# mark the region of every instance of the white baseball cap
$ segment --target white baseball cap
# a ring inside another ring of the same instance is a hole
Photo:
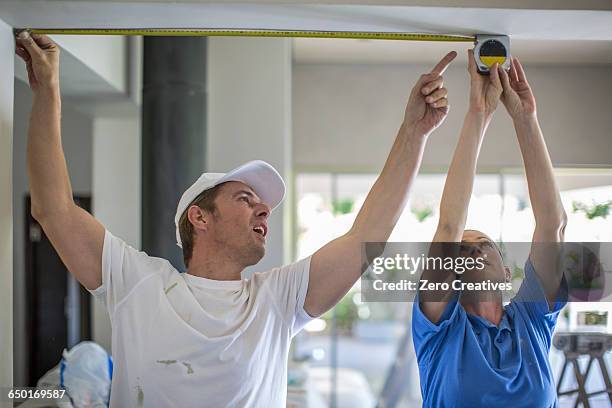
[[[177,245],[182,248],[181,240],[179,230],[179,222],[182,215],[189,207],[192,202],[204,191],[225,182],[232,181],[239,181],[251,187],[259,197],[263,203],[267,204],[272,209],[278,206],[283,199],[285,194],[285,185],[282,178],[275,168],[266,162],[261,160],[255,160],[246,163],[226,173],[203,173],[183,194],[178,204],[175,219]]]

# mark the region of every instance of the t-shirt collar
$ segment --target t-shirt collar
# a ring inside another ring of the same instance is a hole
[[[478,324],[487,328],[498,328],[499,331],[505,330],[511,331],[511,327],[510,325],[508,312],[504,310],[502,317],[500,321],[499,326],[497,326],[483,317],[471,314],[466,312],[472,322],[477,322]]]
[[[244,281],[244,279],[238,280],[215,280],[202,277],[190,274],[186,272],[182,274],[187,283],[190,285],[202,288],[219,289],[237,289],[241,288]]]

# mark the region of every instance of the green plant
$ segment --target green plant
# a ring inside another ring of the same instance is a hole
[[[422,222],[433,214],[433,209],[430,207],[424,207],[420,208],[414,207],[410,209],[412,210],[411,211],[416,217],[419,222]]]
[[[334,215],[339,215],[351,213],[353,209],[354,205],[354,200],[350,198],[343,198],[345,199],[332,200],[332,210]]]
[[[572,206],[573,213],[584,212],[586,217],[591,220],[595,218],[600,217],[605,219],[610,213],[610,207],[612,207],[612,200],[601,203],[593,203],[593,205],[589,205],[582,203],[578,201],[573,201]]]
[[[566,261],[565,266],[565,273],[569,280],[569,286],[573,289],[601,289],[604,285],[600,262],[596,254],[586,247],[584,247],[579,250],[571,251],[565,254]]]
[[[346,295],[335,305],[336,321],[336,326],[339,331],[349,334],[351,333],[353,324],[358,318],[358,312],[357,307],[352,300],[351,291]],[[321,317],[329,323],[331,323],[334,312],[332,308]],[[328,323],[328,327],[332,326]]]
[[[517,209],[518,211],[522,211],[526,209],[528,206],[528,204],[526,200],[522,198],[519,198],[517,204]]]
[[[603,326],[607,325],[607,319],[608,317],[607,312],[595,311],[587,311],[583,313],[584,323],[587,325],[603,325]]]
[[[562,316],[567,320],[569,320],[569,308],[565,307],[564,308],[562,312]]]
[[[524,276],[524,271],[522,267],[518,266],[516,262],[513,262],[512,270],[512,274],[511,278],[512,280],[517,279],[523,278]]]

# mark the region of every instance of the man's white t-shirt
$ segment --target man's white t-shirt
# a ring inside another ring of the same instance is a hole
[[[251,278],[238,281],[216,281],[178,272],[167,260],[150,256],[133,248],[106,230],[102,258],[102,285],[91,293],[104,302],[110,315],[112,327],[112,348],[114,364],[111,393],[111,407],[284,407],[286,403],[288,353],[291,339],[310,319],[303,307],[308,285],[310,258],[306,258],[290,265],[255,274]]]

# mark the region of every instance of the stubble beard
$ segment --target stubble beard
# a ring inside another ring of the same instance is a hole
[[[265,247],[263,243],[255,242],[256,238],[250,237],[244,240],[240,240],[232,239],[232,237],[226,237],[227,239],[217,241],[229,252],[229,257],[245,267],[257,264],[262,259],[265,254]]]

